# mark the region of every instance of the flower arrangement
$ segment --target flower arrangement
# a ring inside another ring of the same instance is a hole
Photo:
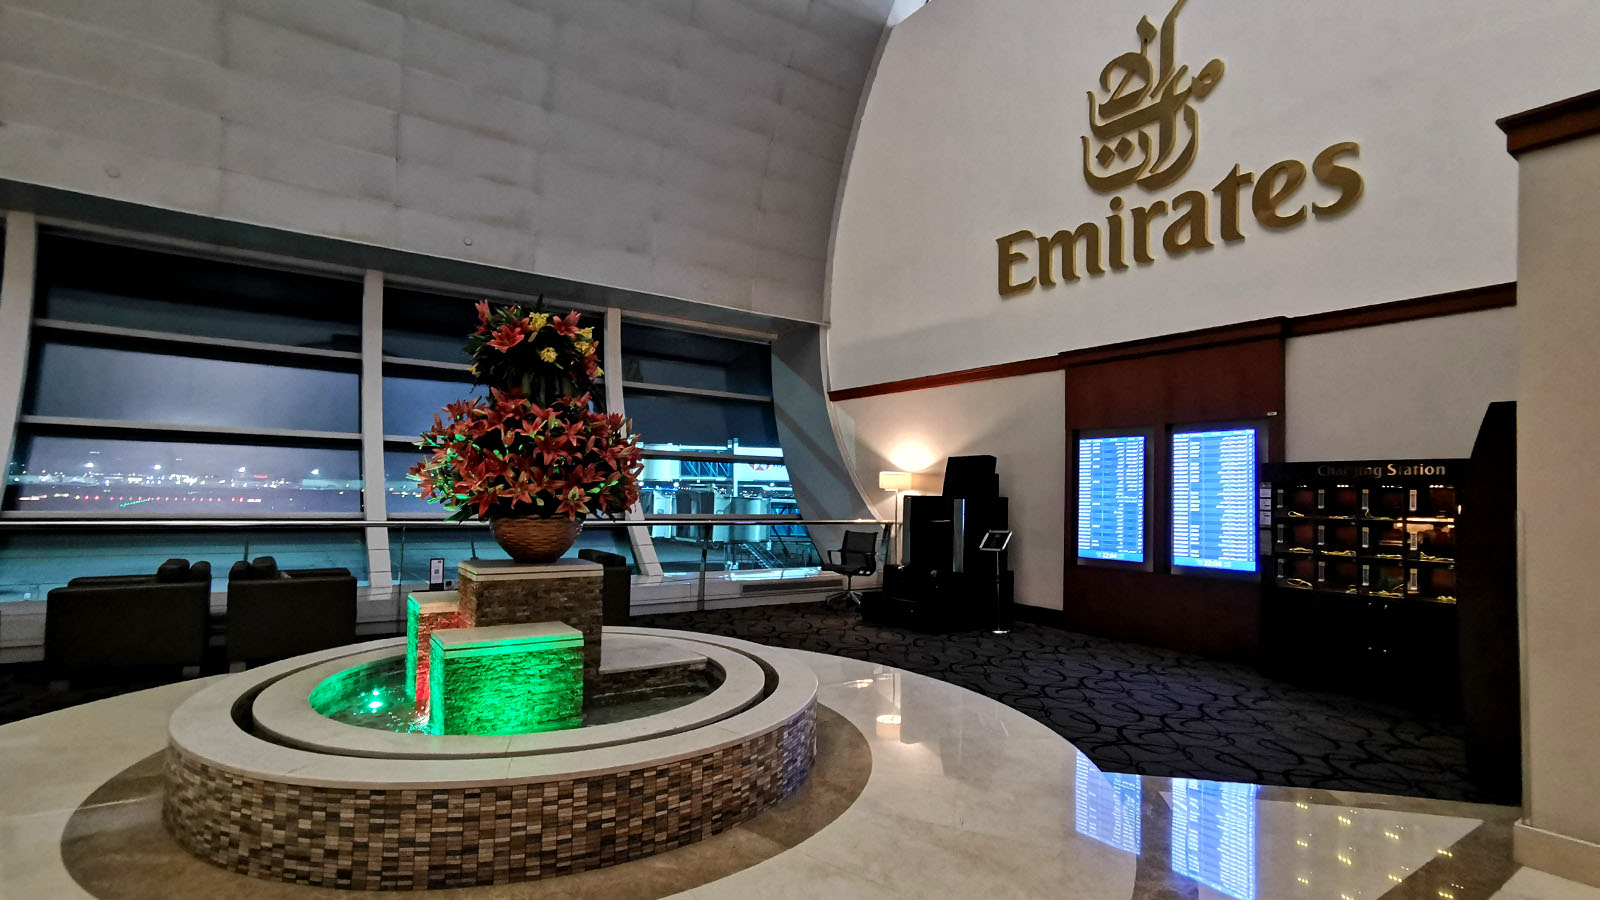
[[[523,395],[547,403],[559,396],[576,397],[592,393],[595,378],[603,373],[598,360],[599,348],[593,338],[593,328],[579,328],[579,314],[575,311],[563,318],[546,313],[537,307],[527,311],[515,306],[491,309],[487,301],[477,304],[480,326],[468,339],[465,350],[472,359],[471,371],[477,383],[506,390],[520,388]]]
[[[451,403],[417,443],[429,456],[411,468],[409,475],[420,483],[424,498],[454,508],[450,520],[482,519],[488,521],[517,518],[560,519],[577,523],[594,514],[613,518],[638,502],[641,455],[630,425],[620,414],[600,414],[590,408],[594,378],[601,374],[591,328],[579,328],[576,311],[563,318],[515,306],[491,310],[487,302],[478,304],[480,326],[467,342],[475,383],[489,386],[491,395]]]

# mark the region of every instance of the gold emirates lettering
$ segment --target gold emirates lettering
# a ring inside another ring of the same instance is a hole
[[[1002,298],[1024,293],[1037,286],[1052,287],[1060,280],[1077,282],[1083,273],[1094,275],[1126,270],[1131,263],[1153,264],[1153,230],[1164,217],[1172,216],[1159,236],[1161,248],[1172,258],[1212,246],[1210,202],[1214,195],[1218,205],[1217,234],[1224,243],[1238,243],[1247,237],[1241,229],[1241,193],[1254,183],[1248,199],[1256,222],[1265,229],[1286,230],[1315,217],[1335,217],[1356,205],[1365,190],[1362,175],[1344,162],[1359,156],[1359,147],[1354,141],[1332,144],[1315,157],[1309,172],[1320,184],[1339,192],[1329,203],[1293,203],[1308,175],[1307,165],[1295,159],[1285,160],[1268,167],[1259,178],[1237,165],[1213,187],[1210,195],[1196,190],[1185,191],[1172,199],[1129,209],[1124,219],[1124,199],[1112,196],[1104,230],[1094,220],[1044,237],[1026,229],[998,238],[998,289]],[[1032,261],[1031,250],[1037,253],[1037,270],[1022,282],[1016,269]]]
[[[1195,190],[1126,210],[1122,196],[1111,196],[1104,228],[1095,220],[1046,236],[1023,230],[998,238],[998,290],[1003,298],[1081,278],[1081,272],[1097,276],[1155,262],[1152,230],[1164,224],[1159,246],[1171,257],[1212,247],[1210,197],[1218,202],[1217,234],[1225,244],[1246,240],[1240,225],[1241,193],[1253,184],[1249,195],[1251,210],[1261,228],[1287,230],[1311,219],[1340,215],[1357,204],[1365,188],[1362,176],[1345,161],[1359,157],[1359,147],[1354,141],[1332,144],[1316,156],[1309,171],[1321,185],[1339,192],[1330,202],[1296,203],[1296,195],[1307,179],[1307,165],[1294,159],[1277,162],[1257,176],[1236,166],[1207,193]],[[1188,0],[1177,0],[1159,27],[1143,16],[1135,27],[1140,49],[1116,55],[1101,71],[1096,91],[1088,91],[1088,134],[1082,137],[1082,174],[1090,190],[1109,195],[1134,186],[1153,192],[1173,184],[1186,173],[1197,156],[1200,121],[1196,104],[1214,93],[1227,71],[1222,59],[1212,59],[1190,75],[1190,65],[1179,63],[1177,47],[1178,19]],[[1017,269],[1035,261],[1031,274]]]

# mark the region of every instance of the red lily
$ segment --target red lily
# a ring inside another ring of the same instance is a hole
[[[494,490],[485,490],[473,497],[470,503],[477,506],[477,510],[476,514],[481,518],[485,518],[490,509],[498,498]]]
[[[570,338],[575,337],[579,329],[579,313],[573,310],[564,318],[552,315],[549,325],[561,336]]]
[[[555,429],[551,429],[536,438],[535,449],[543,458],[547,465],[552,465],[563,459],[567,455],[568,447],[568,441],[565,434]]]
[[[489,341],[489,346],[502,352],[508,351],[513,347],[522,342],[527,336],[526,331],[519,325],[510,324],[502,326],[494,333],[494,337]]]
[[[561,502],[557,509],[556,515],[566,515],[574,519],[588,514],[587,496],[581,486],[570,486],[562,496]]]

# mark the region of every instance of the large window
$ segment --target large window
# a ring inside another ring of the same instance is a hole
[[[450,579],[462,558],[504,558],[487,528],[444,524],[445,508],[425,502],[407,472],[423,455],[414,442],[448,403],[487,393],[473,382],[463,344],[477,326],[477,294],[427,291],[384,281],[381,298],[367,296],[360,272],[327,273],[214,257],[206,250],[152,249],[129,239],[44,229],[39,235],[26,370],[11,459],[5,461],[0,511],[9,517],[55,520],[54,530],[0,533],[0,599],[37,599],[77,575],[150,573],[169,556],[210,561],[220,590],[234,560],[272,555],[282,568],[346,567],[365,579],[369,562],[361,523],[389,528],[392,578],[409,588],[426,583],[430,559],[445,558]],[[712,518],[710,526],[675,522],[634,530],[591,522],[577,544],[634,558],[633,546],[650,540],[666,572],[696,572],[704,551],[715,568],[764,570],[810,567],[820,562],[803,527],[778,519],[799,517],[775,417],[769,343],[630,321],[606,335],[604,313],[579,311],[613,362],[591,399],[597,410],[607,409],[606,382],[619,390],[646,454],[640,505],[647,516]],[[382,299],[381,358],[363,357],[363,316]],[[381,373],[381,413],[362,404],[362,373]],[[201,527],[194,519],[270,520],[234,530]],[[382,471],[363,471],[363,448],[382,447]],[[572,305],[558,298],[546,302],[549,312],[566,312]]]
[[[623,377],[625,382],[771,397],[770,350],[769,345],[633,323],[628,323],[622,328]]]
[[[469,398],[488,396],[487,388],[474,386],[464,379],[441,380],[398,376],[385,376],[383,395],[384,432],[389,435],[412,440],[433,426],[434,415],[442,415],[442,410],[446,405]]]
[[[18,440],[7,491],[6,508],[20,511],[125,514],[133,518],[168,515],[242,515],[250,518],[289,514],[359,514],[362,488],[357,450],[123,439],[118,437],[29,434]]]
[[[779,440],[772,401],[769,345],[627,323],[622,328],[625,407],[647,453],[640,500],[645,516],[689,515],[731,518],[799,514]],[[803,568],[818,564],[816,551],[801,526],[764,523],[713,525],[708,535],[699,525],[661,525],[650,529],[657,554],[665,571],[697,571],[704,548],[713,564],[729,569]]]
[[[360,283],[125,246],[46,232],[40,237],[29,375],[13,458],[8,469],[4,506],[8,511],[135,518],[162,516],[265,517],[291,515],[360,515],[361,509],[359,378]]]
[[[87,326],[99,333],[108,328],[292,347],[352,352],[360,350],[360,283],[124,246],[44,233],[38,247],[36,315],[47,324]]]
[[[346,567],[364,584],[368,577],[367,553],[359,529],[335,530],[233,531],[215,528],[199,529],[176,528],[159,530],[55,531],[0,534],[0,602],[16,600],[44,600],[50,590],[78,577],[154,573],[161,562],[174,557],[211,563],[213,592],[225,592],[229,568],[237,561],[272,555],[280,569]]]
[[[358,373],[110,348],[47,340],[33,348],[30,388],[23,412],[30,415],[253,429],[292,429],[349,433],[359,432]]]
[[[448,512],[443,507],[423,501],[416,483],[407,477],[407,470],[423,456],[413,444],[419,435],[433,426],[434,417],[448,404],[472,397],[487,396],[488,388],[473,385],[465,348],[466,338],[479,326],[474,299],[468,296],[453,296],[392,287],[385,289],[384,305],[383,418],[386,508],[389,517],[443,518]],[[582,311],[580,321],[584,327],[593,327],[598,338],[603,338],[603,316]],[[547,311],[567,313],[570,306],[556,299],[546,302]],[[603,391],[598,389],[592,398],[597,409],[604,409]],[[477,538],[459,537],[473,546],[488,538],[486,531]],[[513,301],[493,299],[493,305],[510,305]],[[517,302],[531,307],[535,297]]]

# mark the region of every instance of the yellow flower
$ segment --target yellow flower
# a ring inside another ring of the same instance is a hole
[[[531,327],[533,331],[537,331],[545,327],[549,320],[549,315],[544,313],[537,313],[530,316]]]
[[[588,327],[577,330],[577,335],[585,340],[592,340],[593,336],[593,327]]]
[[[557,353],[555,349],[550,347],[546,347],[540,351],[539,355],[542,360],[547,363],[554,363],[557,359]]]
[[[590,341],[581,340],[573,342],[575,348],[581,355],[588,355],[593,345]]]
[[[595,373],[595,377],[598,377],[604,374],[603,369],[597,366]]]

